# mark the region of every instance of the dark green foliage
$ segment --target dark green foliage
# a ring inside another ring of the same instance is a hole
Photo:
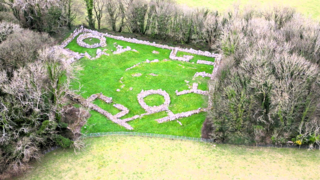
[[[67,148],[71,147],[71,146],[73,142],[71,140],[60,135],[55,135],[54,141],[61,147],[63,148]]]
[[[95,29],[95,21],[93,15],[94,4],[94,0],[84,0],[86,3],[87,13],[87,17],[86,19],[88,23],[90,28],[93,29]]]

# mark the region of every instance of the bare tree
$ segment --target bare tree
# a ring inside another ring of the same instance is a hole
[[[319,74],[320,70],[318,60],[317,39],[319,35],[319,24],[308,23],[298,15],[286,14],[287,10],[271,12],[275,18],[264,18],[263,12],[255,11],[243,12],[242,14],[230,13],[221,19],[217,27],[223,28],[220,45],[228,64],[220,69],[221,75],[212,84],[212,91],[213,107],[217,106],[209,113],[213,123],[213,134],[216,140],[237,143],[271,143],[282,144],[293,138],[302,138],[303,142],[313,144],[316,140],[317,127],[319,116],[320,87],[319,80]],[[214,21],[220,18],[212,17]],[[307,53],[312,51],[313,54]]]
[[[58,0],[45,1],[31,0],[5,0],[5,3],[10,6],[11,10],[22,26],[27,28],[34,29],[40,32],[57,33],[60,27],[64,25],[62,10],[63,12],[63,3]]]
[[[62,0],[63,6],[63,15],[64,13],[66,23],[69,29],[71,29],[72,23],[75,19],[76,17],[75,10],[72,8],[74,4],[73,0]]]
[[[136,33],[145,34],[146,32],[146,24],[148,16],[147,17],[148,7],[148,2],[145,0],[135,0],[130,2],[127,12],[127,25],[129,29],[132,33]]]
[[[117,26],[116,26],[118,18],[119,18],[119,14],[123,14],[122,20],[121,20],[123,25],[124,22],[125,14],[126,9],[125,11],[124,7],[125,8],[123,4],[125,2],[114,0],[110,0],[106,2],[105,7],[106,5],[106,9],[108,16],[108,22],[111,27],[113,31],[117,31]]]
[[[95,0],[93,5],[96,19],[98,24],[98,29],[102,28],[101,27],[101,20],[103,16],[104,10],[106,3],[106,1],[104,0]],[[118,9],[116,7],[112,7],[116,10]]]

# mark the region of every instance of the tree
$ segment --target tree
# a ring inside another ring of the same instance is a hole
[[[22,67],[31,62],[33,62],[37,59],[38,55],[37,51],[42,48],[48,47],[48,46],[53,44],[54,40],[47,35],[49,34],[42,33],[44,34],[39,34],[30,30],[26,29],[22,29],[15,25],[13,27],[13,33],[7,36],[5,41],[0,44],[0,60],[1,58],[0,70],[5,70],[9,78],[10,78],[14,75],[14,71],[19,68]],[[4,22],[0,25],[5,24]]]
[[[58,0],[49,1],[25,0],[18,1],[16,0],[6,0],[5,3],[10,6],[13,13],[20,23],[24,28],[29,28],[35,30],[39,32],[46,32],[52,34],[57,33],[64,24],[62,11],[63,9],[63,4]]]
[[[70,30],[72,26],[72,22],[75,20],[76,16],[72,9],[73,4],[73,0],[64,0],[62,1],[63,5],[64,9],[63,8],[63,13],[65,16],[65,20],[67,25]]]
[[[106,4],[105,0],[95,0],[94,2],[94,6],[93,4],[94,8],[95,15],[98,25],[98,29],[102,28],[101,27],[101,20],[103,16],[105,5]],[[116,9],[116,7],[112,7],[115,9]]]
[[[147,30],[148,26],[146,26],[146,22],[148,22],[148,18],[147,14],[148,10],[148,3],[144,0],[136,0],[130,2],[127,13],[127,23],[129,28],[132,33],[136,33],[145,34]]]
[[[211,98],[213,102],[213,108],[209,113],[213,126],[213,137],[218,141],[236,143],[268,143],[283,144],[294,138],[309,138],[306,142],[311,142],[311,135],[314,136],[312,142],[317,142],[319,122],[319,114],[320,88],[319,84],[320,72],[318,57],[318,45],[315,40],[320,37],[318,23],[308,21],[300,16],[291,14],[282,15],[288,11],[273,11],[275,19],[270,19],[261,12],[246,11],[241,14],[234,13],[220,19],[223,31],[220,44],[224,57],[219,68],[220,74],[211,83]],[[213,16],[214,21],[218,19]],[[313,54],[307,53],[312,51]]]
[[[106,7],[106,11],[108,15],[108,22],[111,27],[113,31],[117,31],[117,27],[116,26],[119,15],[119,14],[123,14],[120,12],[125,11],[125,10],[120,9],[120,5],[122,9],[123,8],[124,8],[122,3],[123,3],[122,1],[112,0],[108,0],[105,5]],[[125,15],[122,20],[123,22],[125,17]],[[124,14],[126,13],[122,13]]]
[[[58,145],[64,148],[74,147],[80,145],[79,140],[79,128],[84,124],[87,114],[81,108],[78,112],[79,118],[75,117],[69,118],[70,111],[73,107],[73,102],[68,99],[69,95],[75,93],[69,89],[70,76],[65,76],[67,69],[72,67],[62,63],[58,47],[50,48],[40,51],[35,62],[28,63],[13,71],[13,77],[9,78],[5,70],[0,72],[0,145],[0,180],[11,174],[16,174],[25,170],[29,167],[28,163],[33,159],[39,159],[43,150]],[[62,82],[62,78],[68,78]]]
[[[88,23],[90,28],[93,29],[95,29],[95,23],[93,15],[94,4],[94,0],[85,0],[86,4],[87,11],[87,15],[86,19]]]

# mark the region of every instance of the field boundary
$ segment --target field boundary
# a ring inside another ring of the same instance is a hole
[[[134,136],[151,137],[155,137],[173,139],[184,140],[188,140],[202,142],[214,142],[214,139],[207,139],[191,137],[181,136],[170,135],[160,134],[149,133],[131,132],[124,132],[120,131],[122,132],[107,132],[95,133],[83,134],[83,138],[99,137],[113,135],[125,135]]]
[[[305,149],[309,149],[309,146],[301,146],[301,147],[290,145],[277,146],[275,145],[256,145],[236,144],[222,143],[214,142],[214,139],[208,139],[191,137],[181,136],[170,135],[160,134],[148,133],[130,132],[126,132],[120,131],[122,132],[106,132],[96,133],[82,134],[82,136],[81,137],[85,139],[90,138],[100,137],[116,135],[132,136],[143,137],[153,137],[166,139],[179,140],[183,140],[199,142],[210,143],[218,144],[231,145],[241,146],[242,145],[248,147],[253,147],[272,148],[286,148]],[[43,154],[46,154],[60,148],[62,148],[58,146],[55,146],[43,151]],[[313,149],[316,150],[320,148],[315,145]]]

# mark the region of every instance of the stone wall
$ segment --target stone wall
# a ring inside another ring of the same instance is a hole
[[[93,34],[97,36],[103,36],[119,40],[137,44],[141,44],[155,47],[159,48],[172,50],[176,49],[176,51],[180,51],[198,55],[210,57],[215,58],[221,58],[221,56],[219,54],[211,53],[207,51],[203,51],[197,50],[191,49],[193,48],[188,49],[177,47],[173,47],[166,45],[157,44],[154,42],[152,42],[152,43],[148,41],[140,40],[133,38],[126,38],[122,36],[116,36],[106,33],[105,34],[92,30],[84,28],[81,26],[80,28],[75,30],[68,39],[64,41],[61,46],[65,47],[68,44],[79,34],[82,33],[89,33]]]
[[[87,48],[92,48],[105,47],[107,46],[106,42],[106,38],[102,35],[101,34],[85,33],[86,34],[81,34],[77,39],[77,44],[82,47]],[[97,43],[90,45],[84,42],[85,39],[89,39],[87,38],[95,38],[100,40],[100,43]]]
[[[147,113],[151,113],[151,114],[159,112],[168,110],[168,109],[170,102],[170,97],[168,93],[165,91],[160,89],[158,90],[151,90],[143,91],[143,90],[137,95],[138,101],[141,106],[141,107],[145,109]],[[159,106],[152,106],[154,107],[149,106],[145,103],[144,98],[153,94],[158,94],[163,96],[165,100],[164,104],[163,104]]]

